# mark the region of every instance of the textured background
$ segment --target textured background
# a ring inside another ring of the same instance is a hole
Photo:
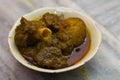
[[[0,0],[0,80],[120,80],[120,0]],[[99,50],[93,59],[87,63],[83,66],[79,68],[68,72],[57,74],[48,74],[35,71],[29,69],[25,67],[15,60],[11,54],[8,46],[7,37],[10,30],[15,21],[24,14],[25,14],[34,10],[38,8],[45,7],[59,7],[57,6],[69,7],[81,11],[79,10],[83,10],[95,20],[96,20],[98,24],[103,25],[98,28],[101,30],[103,38],[102,37],[102,42],[101,46]]]

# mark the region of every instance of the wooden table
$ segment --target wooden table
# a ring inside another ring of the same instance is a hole
[[[0,3],[0,80],[120,80],[120,0],[1,0]],[[8,34],[14,23],[18,18],[27,13],[38,8],[45,7],[50,7],[48,6],[55,7],[61,6],[65,7],[69,7],[81,11],[79,10],[83,10],[88,14],[94,19],[98,22],[97,23],[101,25],[99,28],[101,30],[102,34],[102,43],[99,50],[93,59],[91,60],[83,66],[71,71],[58,74],[48,74],[35,71],[29,69],[22,65],[12,56],[10,51],[9,48],[7,40]]]

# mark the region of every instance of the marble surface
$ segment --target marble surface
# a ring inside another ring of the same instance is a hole
[[[120,0],[1,0],[0,3],[0,80],[120,80]],[[94,58],[84,65],[83,66],[71,71],[57,74],[48,74],[35,71],[29,69],[22,65],[12,56],[10,51],[9,48],[7,40],[8,34],[14,23],[18,18],[27,13],[38,8],[45,7],[57,7],[61,6],[65,7],[69,7],[80,11],[81,10],[85,11],[85,12],[93,18],[97,23],[101,25],[99,28],[101,30],[102,34],[102,43],[99,50],[98,51]]]

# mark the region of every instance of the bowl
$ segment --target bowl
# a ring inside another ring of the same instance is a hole
[[[31,12],[23,16],[24,17],[29,20],[36,18],[42,15],[47,12],[53,13],[56,14],[64,14],[66,18],[67,17],[78,17],[82,19],[85,23],[87,27],[87,28],[90,32],[91,37],[90,35],[91,41],[90,49],[87,53],[85,57],[75,64],[71,66],[65,68],[52,70],[51,69],[47,69],[35,66],[36,65],[33,65],[24,58],[20,53],[17,48],[15,44],[14,38],[15,32],[15,28],[18,27],[16,26],[20,24],[20,20],[21,18],[18,19],[15,23],[10,32],[8,37],[8,41],[10,49],[10,50],[12,54],[16,59],[17,60],[22,64],[27,67],[34,70],[42,72],[51,73],[58,73],[67,71],[75,69],[83,65],[87,62],[93,58],[97,51],[101,42],[101,33],[97,27],[97,26],[96,22],[92,19],[86,14],[83,12],[77,11],[69,8],[61,7],[55,7],[57,8],[49,7],[44,7],[46,8],[41,8]]]

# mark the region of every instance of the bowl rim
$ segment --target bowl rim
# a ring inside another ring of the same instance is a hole
[[[14,31],[16,27],[16,24],[17,26],[19,22],[21,18],[21,17],[16,21],[9,33],[8,38],[9,47],[12,54],[19,63],[20,61],[20,63],[28,68],[38,71],[42,72],[51,73],[57,73],[69,71],[77,68],[81,66],[93,58],[99,48],[100,45],[102,40],[101,33],[98,28],[98,27],[95,26],[99,26],[100,25],[96,25],[98,24],[90,17],[85,13],[82,11],[78,11],[70,8],[64,7],[42,7],[44,8],[40,8],[33,11],[22,16],[26,17],[37,12],[39,12],[43,10],[47,10],[51,9],[56,10],[71,10],[73,12],[77,13],[81,15],[82,14],[83,16],[83,13],[85,17],[86,16],[88,20],[90,20],[93,24],[94,22],[94,25],[95,27],[98,32],[98,37],[99,39],[96,49],[95,48],[92,54],[94,54],[88,58],[83,62],[79,63],[80,64],[70,66],[65,68],[57,69],[56,70],[50,69],[41,68],[33,65],[29,65],[28,63],[23,62],[23,60],[17,58],[20,56],[16,56],[16,54],[13,48],[12,43],[15,43],[10,41],[12,41],[10,37],[14,34]],[[28,62],[27,59],[26,62]]]

